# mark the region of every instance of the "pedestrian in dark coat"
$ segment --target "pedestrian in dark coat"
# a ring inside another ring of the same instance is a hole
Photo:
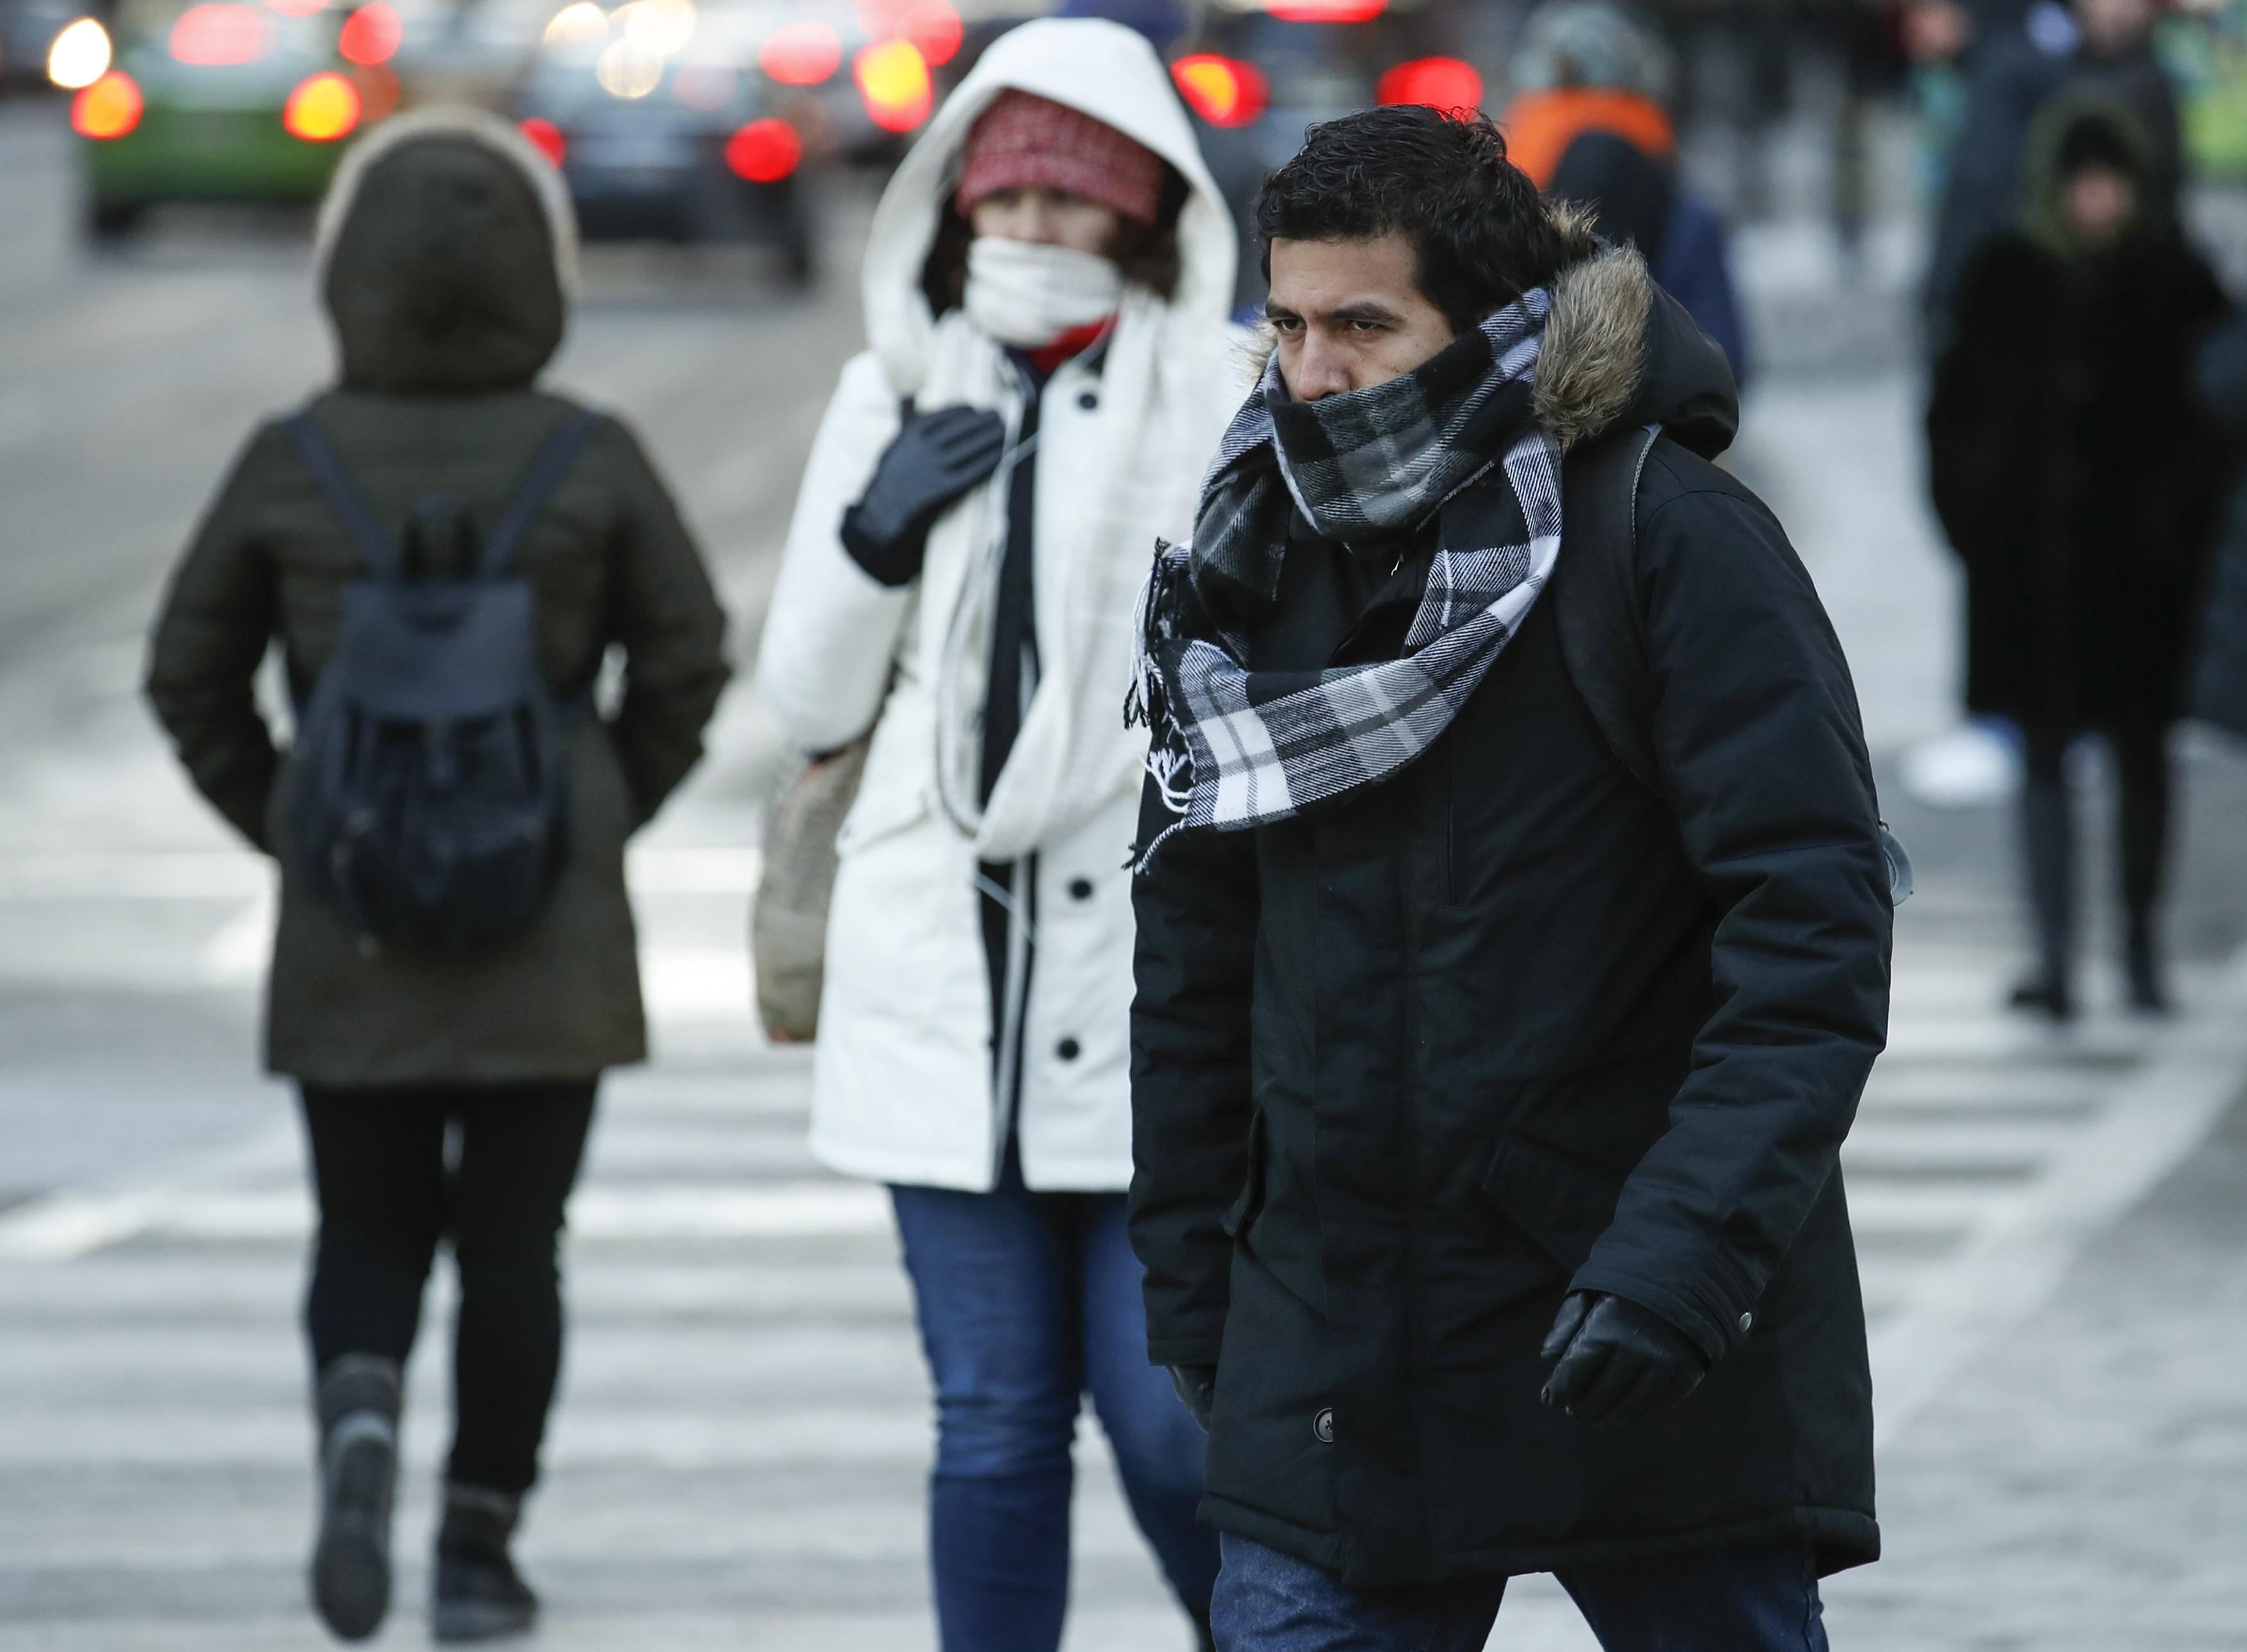
[[[2023,227],[1991,242],[1969,267],[1960,289],[1957,333],[1937,364],[1928,420],[1933,501],[1967,574],[1966,701],[1972,711],[2015,720],[2027,739],[2023,843],[2039,955],[2015,1001],[2062,1018],[2073,1012],[2073,835],[2062,760],[2069,743],[2089,730],[2107,735],[2121,786],[2120,842],[2129,992],[2136,1007],[2156,1010],[2165,1002],[2154,921],[2166,852],[2170,782],[2164,741],[2180,704],[2218,474],[2214,433],[2194,390],[2195,351],[2225,308],[2216,278],[2160,206],[2155,160],[2130,112],[2117,104],[2066,101],[2050,109],[2038,133],[2033,210]]]
[[[365,941],[284,863],[266,1020],[268,1067],[299,1084],[322,1219],[307,1307],[327,1492],[313,1589],[331,1628],[352,1639],[372,1632],[388,1603],[387,1530],[399,1389],[435,1246],[448,1236],[461,1270],[454,1437],[436,1581],[439,1635],[460,1639],[527,1625],[535,1605],[506,1557],[520,1498],[531,1485],[561,1351],[556,1245],[604,1069],[645,1057],[645,1035],[623,849],[693,765],[727,672],[721,614],[697,549],[639,445],[620,422],[602,419],[534,522],[513,563],[532,590],[538,654],[548,685],[568,712],[566,857],[547,903],[526,931],[486,950],[444,957]],[[385,533],[396,535],[433,495],[488,532],[545,440],[579,410],[534,384],[562,338],[576,246],[568,199],[550,166],[503,121],[435,110],[388,122],[346,158],[322,216],[318,260],[341,358],[338,382],[309,408]],[[277,855],[287,761],[258,709],[253,683],[270,646],[279,644],[291,693],[302,707],[329,659],[346,589],[368,570],[277,420],[252,434],[176,570],[154,633],[147,692],[196,786],[252,844]],[[622,698],[605,711],[587,700],[610,649],[624,658]]]
[[[1278,352],[1212,474],[1192,548],[1158,559],[1137,700],[1156,734],[1142,826],[1134,1040],[1134,1238],[1147,1265],[1151,1345],[1212,1429],[1206,1513],[1225,1534],[1216,1621],[1224,1649],[1480,1649],[1510,1573],[1556,1570],[1608,1648],[1802,1648],[1820,1573],[1876,1556],[1865,1329],[1838,1150],[1885,1030],[1891,912],[1873,784],[1847,668],[1809,579],[1768,509],[1709,461],[1727,445],[1738,411],[1723,358],[1626,249],[1602,251],[1574,211],[1541,203],[1489,124],[1386,108],[1317,126],[1261,201]],[[1656,785],[1635,780],[1564,658],[1553,596],[1608,565],[1568,536],[1555,461],[1662,425],[1637,486],[1635,587],[1614,611],[1637,616],[1652,700],[1637,714]]]

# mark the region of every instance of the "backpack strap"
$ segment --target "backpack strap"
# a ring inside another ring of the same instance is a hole
[[[345,463],[306,408],[286,419],[281,427],[318,488],[334,516],[359,550],[372,571],[383,578],[398,578],[402,569],[399,548],[383,531],[368,505],[352,481]]]
[[[1550,590],[1567,672],[1616,759],[1632,776],[1659,797],[1663,795],[1649,728],[1651,685],[1636,590],[1636,501],[1643,471],[1660,433],[1650,426],[1601,438],[1567,457],[1563,470],[1563,546]]]
[[[482,548],[477,572],[481,577],[492,578],[505,571],[531,525],[596,428],[603,422],[603,416],[590,410],[573,411],[544,440]]]

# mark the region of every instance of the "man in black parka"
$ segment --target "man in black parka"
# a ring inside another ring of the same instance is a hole
[[[1837,1152],[1886,1028],[1891,906],[1873,785],[1848,670],[1809,578],[1766,508],[1710,461],[1730,440],[1737,408],[1723,355],[1653,288],[1635,253],[1601,248],[1573,213],[1540,202],[1488,123],[1388,107],[1320,126],[1260,199],[1277,352],[1212,470],[1193,543],[1158,560],[1135,704],[1154,731],[1137,891],[1134,1240],[1146,1267],[1151,1351],[1212,1431],[1206,1512],[1225,1535],[1216,1634],[1226,1651],[1482,1648],[1509,1573],[1556,1571],[1608,1648],[1820,1648],[1816,1577],[1876,1557],[1864,1321]],[[1661,425],[1636,483],[1631,590],[1615,598],[1643,652],[1639,780],[1564,656],[1554,597],[1599,564],[1565,526],[1559,460]]]

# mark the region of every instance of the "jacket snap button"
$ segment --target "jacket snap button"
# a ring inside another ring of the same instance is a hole
[[[1072,880],[1068,886],[1068,891],[1072,899],[1083,900],[1089,899],[1094,891],[1094,885],[1089,878],[1079,877]]]
[[[1753,1320],[1752,1313],[1744,1312],[1738,1316],[1738,1328],[1741,1334],[1745,1335],[1752,1329]]]
[[[1098,398],[1096,393],[1087,391],[1078,396],[1077,404],[1082,410],[1091,411],[1098,406]]]
[[[1323,1408],[1316,1414],[1313,1424],[1314,1436],[1321,1444],[1330,1444],[1334,1442],[1334,1413],[1332,1408]]]
[[[1056,1055],[1065,1062],[1076,1060],[1081,1053],[1081,1046],[1078,1041],[1073,1037],[1065,1037],[1060,1041],[1056,1047]]]

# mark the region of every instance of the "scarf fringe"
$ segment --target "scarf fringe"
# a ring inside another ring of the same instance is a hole
[[[1176,638],[1176,609],[1188,568],[1187,553],[1158,538],[1154,563],[1140,594],[1134,621],[1136,645],[1131,682],[1124,700],[1124,714],[1126,727],[1144,726],[1151,733],[1145,767],[1167,809],[1183,817],[1192,794],[1192,756],[1164,679],[1158,651]],[[1136,870],[1143,870],[1156,844],[1150,844],[1138,858]],[[1174,826],[1156,840],[1158,844]]]

